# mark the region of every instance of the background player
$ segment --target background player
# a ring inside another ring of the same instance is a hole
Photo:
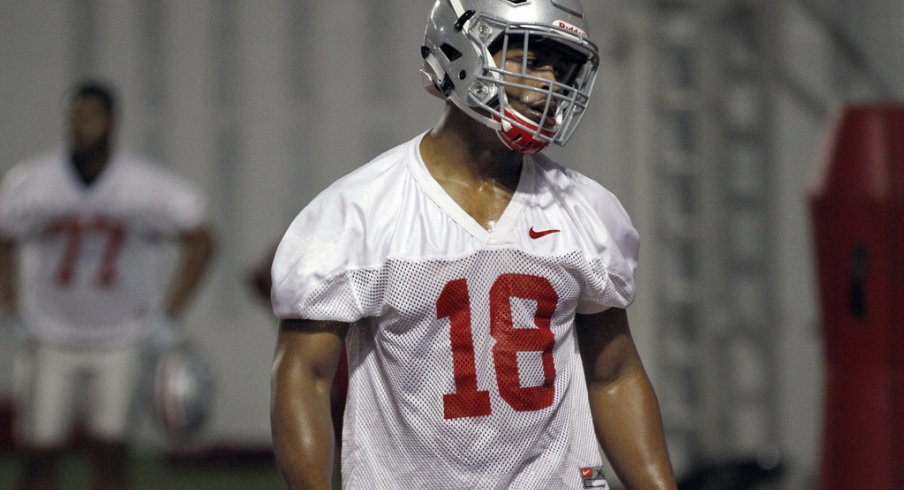
[[[31,372],[28,397],[18,406],[17,433],[28,450],[23,473],[23,488],[54,488],[56,460],[69,436],[73,419],[80,413],[91,441],[97,489],[124,488],[131,405],[139,375],[139,352],[142,342],[155,332],[153,327],[180,317],[211,257],[212,237],[207,225],[202,196],[193,185],[163,167],[113,149],[116,106],[112,89],[102,83],[86,82],[76,86],[69,111],[67,148],[40,155],[14,166],[0,181],[0,264],[3,307],[7,313],[20,316],[27,332]],[[167,276],[168,242],[178,242],[181,256],[174,276]],[[78,407],[81,393],[88,393],[88,406]]]
[[[588,36],[578,1],[438,0],[430,14],[422,51],[427,89],[447,100],[442,118],[433,129],[393,149],[333,184],[299,214],[278,247],[272,271],[274,310],[282,320],[273,368],[272,430],[280,468],[290,488],[328,488],[332,446],[329,416],[329,386],[345,341],[351,373],[342,444],[343,488],[562,488],[605,487],[599,442],[625,486],[637,489],[676,488],[662,431],[658,404],[631,337],[625,309],[633,300],[638,235],[617,199],[597,183],[539,154],[549,143],[566,144],[587,105],[600,58]]]

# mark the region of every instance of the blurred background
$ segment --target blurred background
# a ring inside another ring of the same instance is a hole
[[[582,0],[604,59],[591,108],[568,148],[550,150],[556,158],[603,183],[620,197],[642,236],[639,298],[629,311],[637,341],[662,403],[672,458],[679,476],[710,463],[750,457],[769,469],[780,463],[785,473],[775,488],[814,488],[819,457],[824,364],[807,196],[809,182],[824,153],[829,128],[843,103],[904,99],[904,2],[894,0]],[[421,89],[419,49],[430,0],[0,0],[0,172],[33,153],[61,144],[68,88],[80,78],[97,77],[114,82],[122,96],[117,146],[150,155],[198,183],[206,193],[219,244],[216,260],[186,320],[187,330],[214,367],[218,390],[214,417],[197,449],[269,450],[269,371],[277,323],[248,286],[249,269],[273,246],[296,213],[325,186],[381,152],[429,128],[438,118],[442,103]],[[12,343],[9,330],[0,330],[0,397],[9,392]],[[143,448],[161,448],[161,441],[147,429],[139,439]]]

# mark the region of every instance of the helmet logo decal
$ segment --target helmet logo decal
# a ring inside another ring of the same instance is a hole
[[[578,27],[571,24],[567,22],[560,20],[556,20],[553,25],[558,28],[566,31],[576,35],[583,39],[587,37],[587,33],[583,30]]]

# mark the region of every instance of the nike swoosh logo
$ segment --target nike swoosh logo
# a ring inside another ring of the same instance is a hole
[[[538,239],[547,235],[560,232],[560,230],[556,229],[552,229],[540,231],[535,231],[531,226],[529,233],[530,238],[534,239]]]

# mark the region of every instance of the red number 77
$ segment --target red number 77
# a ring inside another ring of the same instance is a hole
[[[56,282],[61,288],[70,286],[73,278],[76,262],[79,255],[84,234],[89,233],[101,233],[106,235],[107,240],[97,274],[96,283],[100,288],[107,288],[113,285],[115,278],[115,265],[120,249],[125,237],[125,228],[120,224],[104,218],[98,218],[87,223],[80,221],[76,218],[68,218],[53,223],[48,229],[48,233],[65,235],[66,246],[56,274]]]
[[[492,349],[495,369],[500,396],[516,411],[535,411],[551,406],[554,399],[554,383],[556,372],[552,354],[555,338],[550,326],[559,295],[545,277],[521,274],[503,274],[497,278],[490,290],[490,335],[497,341]],[[443,395],[444,418],[449,419],[490,415],[492,410],[488,390],[478,390],[472,329],[470,299],[467,282],[464,278],[447,282],[437,301],[437,319],[449,318],[455,392]],[[521,387],[518,369],[518,352],[541,352],[544,380],[540,386]],[[510,299],[514,297],[536,301],[537,307],[533,320],[535,328],[516,328],[513,324]]]

